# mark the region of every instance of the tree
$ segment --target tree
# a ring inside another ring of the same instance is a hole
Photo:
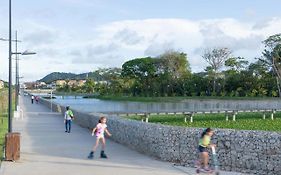
[[[183,80],[191,75],[191,71],[189,63],[187,59],[187,55],[185,53],[173,51],[170,51],[163,54],[156,58],[148,57],[142,58],[138,58],[125,62],[122,66],[122,78],[129,78],[134,80],[133,87],[133,92],[134,96],[137,93],[142,92],[146,95],[152,96],[163,95],[184,95],[183,89],[184,89],[182,84]]]
[[[170,51],[168,51],[158,57],[161,59],[163,59],[163,60],[165,67],[166,72],[170,74],[173,79],[175,79],[183,77],[191,74],[191,70],[190,65],[187,59],[187,54],[186,54],[182,52]]]
[[[167,91],[167,95],[184,95],[185,93],[183,92],[184,88],[182,82],[187,78],[191,76],[191,70],[190,65],[187,59],[187,54],[186,54],[182,52],[172,51],[168,51],[158,57],[159,60],[157,66],[156,71],[158,75],[159,79],[160,82],[164,81],[166,83],[162,83],[162,85],[161,89],[166,89]]]
[[[121,75],[122,70],[119,68],[114,67],[112,68],[102,68],[101,70],[101,68],[95,71],[94,73],[98,75],[95,79],[98,81],[105,80],[103,81],[107,81],[109,82],[120,77]]]
[[[225,62],[225,66],[230,68],[230,70],[235,72],[239,72],[244,69],[245,69],[249,62],[244,59],[246,58],[240,57],[232,57],[228,58]]]
[[[213,92],[216,93],[216,80],[218,79],[220,72],[220,71],[224,65],[226,60],[228,59],[231,53],[231,51],[227,48],[215,48],[213,49],[206,49],[203,54],[202,56],[209,65],[208,71],[212,73],[214,77],[213,78]],[[212,69],[212,71],[209,70]]]
[[[156,74],[156,72],[155,59],[154,59],[150,57],[145,57],[147,58],[139,58],[135,59],[125,62],[122,66],[122,77],[126,78],[130,78],[134,80],[136,82],[133,84],[138,84],[141,86],[142,92],[145,92],[146,97],[147,96],[149,92],[149,89],[151,89],[151,84]]]
[[[128,77],[133,78],[138,80],[142,80],[146,78],[144,77],[150,77],[154,75],[155,74],[154,59],[150,57],[145,57],[147,58],[139,58],[135,59],[125,62],[122,66],[122,74],[120,74],[124,77]]]
[[[281,64],[280,56],[281,48],[281,34],[276,34],[271,36],[262,42],[265,44],[265,49],[263,53],[263,57],[261,60],[267,63],[273,70],[276,76],[276,80],[280,98],[281,96]]]
[[[93,93],[95,84],[93,80],[91,79],[87,79],[85,83],[82,88],[84,91],[84,92],[89,93]]]

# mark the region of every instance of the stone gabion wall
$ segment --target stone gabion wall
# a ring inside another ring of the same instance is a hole
[[[197,128],[189,128],[169,126],[162,125],[129,120],[123,119],[116,116],[108,116],[108,128],[113,135],[111,139],[140,152],[157,158],[166,161],[178,163],[185,165],[194,165],[194,160],[198,158],[197,148],[199,136],[203,129]],[[245,131],[225,129],[215,129],[215,134],[212,140],[213,143],[217,145],[217,150],[219,157],[220,166],[224,170],[254,174],[271,175],[281,174],[281,133],[274,132],[252,131]],[[76,117],[75,122],[81,126],[87,128],[91,128],[96,125],[101,114],[87,114],[73,110]],[[55,111],[64,113],[65,109],[66,108],[57,104],[53,104],[53,110]],[[46,100],[40,100],[40,102],[50,107],[50,102]]]

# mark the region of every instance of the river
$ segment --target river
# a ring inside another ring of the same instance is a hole
[[[147,112],[182,112],[211,111],[215,111],[222,110],[220,111],[229,110],[229,111],[236,110],[251,110],[264,109],[268,110],[275,109],[281,109],[281,100],[276,99],[268,100],[228,100],[206,99],[202,100],[198,99],[188,99],[183,101],[177,102],[134,102],[118,101],[114,101],[94,99],[85,99],[81,97],[65,97],[63,98],[59,96],[51,101],[58,103],[65,106],[68,105],[72,108],[81,111],[89,113],[96,113],[94,112],[103,113],[124,113]]]

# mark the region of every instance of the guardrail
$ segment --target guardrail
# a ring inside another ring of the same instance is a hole
[[[127,112],[116,112],[118,113],[113,112],[108,114],[114,114],[120,116],[140,116],[142,117],[142,121],[149,122],[149,117],[152,115],[185,115],[184,122],[187,122],[189,117],[189,121],[192,122],[193,122],[194,116],[196,114],[220,114],[224,113],[227,122],[229,120],[229,116],[232,116],[232,120],[235,121],[236,121],[236,117],[238,113],[262,113],[262,119],[265,119],[266,117],[266,113],[270,113],[270,116],[271,120],[274,120],[274,114],[281,111],[281,109],[270,109],[272,110],[266,109],[258,109],[254,110],[216,110],[206,111],[186,112],[134,112],[129,113]]]

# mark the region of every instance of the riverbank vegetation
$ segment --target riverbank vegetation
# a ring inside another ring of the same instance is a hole
[[[8,95],[6,90],[1,90],[0,93],[0,162],[3,157],[3,152],[5,138],[5,134],[7,133],[8,120],[7,116],[8,100]]]
[[[193,117],[193,122],[187,121],[185,124],[183,115],[151,115],[149,118],[149,122],[167,125],[187,127],[196,127],[205,128],[210,127],[215,128],[219,128],[243,130],[253,130],[274,131],[281,132],[281,113],[279,112],[274,115],[276,117],[272,121],[269,114],[266,115],[266,119],[263,119],[263,113],[239,113],[236,117],[236,121],[232,121],[231,115],[229,117],[229,121],[226,121],[226,118],[224,114],[198,114]],[[125,116],[125,118],[135,120],[140,120],[143,119],[139,116]]]
[[[250,62],[251,58],[246,58],[235,55],[227,48],[222,47],[212,48],[207,48],[202,50],[202,58],[207,66],[202,72],[192,73],[188,59],[188,54],[176,51],[168,51],[161,55],[156,57],[135,58],[126,62],[122,65],[122,69],[116,68],[101,69],[94,72],[102,77],[102,79],[92,79],[88,78],[85,84],[81,87],[73,86],[66,84],[57,88],[57,91],[66,92],[97,93],[101,96],[120,96],[143,97],[171,97],[178,96],[203,97],[207,96],[220,97],[280,97],[281,92],[280,88],[281,72],[281,33],[270,37],[263,42],[265,48],[260,57]]]

